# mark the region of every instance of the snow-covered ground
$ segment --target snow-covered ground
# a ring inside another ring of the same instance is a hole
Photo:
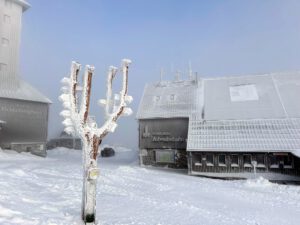
[[[169,170],[162,170],[138,167],[136,152],[122,148],[118,148],[115,158],[100,158],[101,177],[98,184],[97,211],[97,218],[100,224],[113,225],[130,224],[143,225],[220,225],[224,224],[245,225],[283,225],[300,224],[300,187],[274,184],[262,179],[243,181],[227,181],[189,176]],[[48,151],[48,158],[42,158],[24,153],[20,154],[10,151],[0,151],[0,225],[14,224],[31,225],[73,225],[82,224],[80,220],[81,188],[82,183],[81,156],[81,151],[62,149]]]

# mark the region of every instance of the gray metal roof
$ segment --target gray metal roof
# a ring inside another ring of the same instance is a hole
[[[147,84],[144,91],[137,114],[137,119],[156,118],[189,117],[193,114],[203,115],[202,119],[209,120],[226,120],[267,119],[300,118],[300,105],[297,98],[300,94],[300,72],[294,72],[292,73],[277,73],[261,75],[212,78],[205,78],[198,81],[183,81],[161,82],[157,84]],[[175,99],[170,99],[173,94]]]
[[[192,116],[189,122],[188,141],[187,147],[188,151],[226,151],[239,152],[250,151],[275,152],[279,151],[292,152],[298,152],[300,149],[300,119],[272,119],[250,120],[234,120],[212,121],[206,121],[194,119]]]
[[[18,83],[14,84],[10,89],[6,88],[1,88],[0,91],[0,98],[5,98],[23,100],[36,102],[49,103],[47,104],[52,103],[51,100],[46,97],[28,83],[22,80],[18,80]]]
[[[299,107],[297,96],[300,96],[300,72],[295,73],[284,73],[237,77],[227,77],[215,79],[205,79],[204,82],[204,118],[207,120],[253,119],[260,119],[300,117],[300,105]]]
[[[138,109],[137,115],[137,119],[157,118],[189,117],[190,114],[200,112],[202,107],[201,102],[203,102],[201,93],[202,88],[198,88],[201,86],[201,81],[200,83],[194,80],[190,80],[188,81],[178,81],[166,82],[166,81],[155,84],[147,84],[144,90],[144,93]]]

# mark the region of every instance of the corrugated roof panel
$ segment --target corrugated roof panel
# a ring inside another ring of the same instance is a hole
[[[281,151],[291,152],[292,151],[300,151],[300,119],[273,119],[251,120],[234,120],[212,121],[196,120],[190,119],[189,124],[188,139],[188,143],[187,147],[188,151],[246,151],[268,151],[272,152]]]

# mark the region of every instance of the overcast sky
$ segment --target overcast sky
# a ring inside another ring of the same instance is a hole
[[[129,75],[129,93],[135,98],[132,107],[135,114],[128,118],[120,118],[119,126],[114,134],[110,134],[106,142],[137,147],[137,124],[135,116],[144,86],[147,82],[154,82],[159,80],[160,68],[164,68],[167,74],[164,79],[173,79],[175,70],[186,71],[190,60],[194,71],[204,77],[232,75],[255,74],[272,72],[300,70],[300,0],[228,0],[224,1],[178,0],[44,0],[27,0],[31,5],[30,9],[24,13],[23,20],[21,51],[21,76],[32,84],[53,101],[50,112],[49,137],[54,137],[62,131],[61,119],[58,114],[62,109],[61,104],[57,99],[60,94],[60,79],[69,73],[70,61],[75,60],[85,64],[93,64],[96,68],[93,90],[94,102],[105,95],[105,79],[109,64],[119,66],[122,58],[129,58],[133,61]],[[92,114],[101,117],[101,110],[95,103],[92,109]]]

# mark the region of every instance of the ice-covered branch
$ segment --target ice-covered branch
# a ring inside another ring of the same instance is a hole
[[[126,59],[122,60],[122,71],[123,77],[122,88],[119,94],[112,95],[112,91],[113,81],[117,73],[117,68],[112,66],[109,69],[107,80],[107,88],[106,99],[99,100],[100,105],[104,106],[105,109],[106,121],[101,128],[97,128],[96,120],[89,116],[91,92],[92,78],[94,71],[94,67],[90,66],[86,66],[81,97],[81,105],[79,109],[78,104],[78,91],[82,89],[78,84],[78,77],[81,67],[80,63],[72,62],[70,78],[63,78],[62,82],[64,86],[61,89],[63,93],[59,98],[62,102],[65,109],[59,114],[65,118],[63,122],[65,127],[65,131],[70,134],[75,134],[75,131],[81,137],[83,145],[83,165],[84,169],[83,178],[84,176],[82,211],[82,219],[87,223],[95,222],[96,184],[96,180],[98,175],[97,160],[99,144],[101,143],[103,138],[110,132],[113,132],[117,126],[116,120],[122,115],[130,115],[133,111],[126,105],[132,101],[132,97],[127,95],[128,89],[128,68],[131,61]],[[113,95],[115,99],[111,99]]]

